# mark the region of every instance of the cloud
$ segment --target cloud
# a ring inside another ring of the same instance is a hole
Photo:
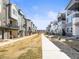
[[[32,14],[32,18],[31,16],[29,17],[38,28],[39,29],[46,29],[46,28],[51,21],[58,20],[56,19],[57,17],[57,12],[49,11],[44,13],[47,13],[45,14],[39,15],[41,14],[37,13],[33,15]]]
[[[47,25],[50,23],[51,19],[48,19],[44,16],[38,15],[40,14],[36,14],[31,18],[34,23],[38,28],[39,29],[46,29]]]
[[[48,11],[48,17],[53,20],[57,20],[57,13],[58,12]]]
[[[41,19],[42,20],[38,19],[32,19],[34,23],[38,28],[39,29],[43,29],[41,30],[46,29],[47,25],[51,22],[49,20],[45,20]]]

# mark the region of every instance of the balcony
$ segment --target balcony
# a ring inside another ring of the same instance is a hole
[[[73,14],[72,12],[73,20],[73,24],[77,26],[79,26],[79,12],[74,12]]]
[[[19,28],[19,26],[14,24],[9,24],[6,26],[10,29],[18,30]]]
[[[65,21],[66,20],[66,16],[65,13],[62,13],[58,15],[58,22],[61,21]]]
[[[65,9],[68,10],[74,10],[79,8],[79,0],[71,0]]]

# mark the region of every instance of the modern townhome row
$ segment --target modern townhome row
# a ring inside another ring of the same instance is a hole
[[[33,25],[33,22],[29,19],[24,18],[26,19],[25,24],[26,31],[25,29],[26,35],[28,35],[33,34],[37,32],[37,27],[36,27],[34,23]]]
[[[74,36],[78,36],[79,38],[79,0],[71,0],[65,9],[66,10],[67,10],[66,16],[67,20],[67,25],[68,23],[67,28],[67,33],[70,32],[71,37],[73,35]]]
[[[60,34],[60,35],[66,35],[66,36],[76,36],[76,37],[79,37],[79,0],[70,0],[69,4],[67,5],[67,7],[65,8],[65,12],[62,12],[58,14],[58,17],[57,17],[57,24],[53,25],[49,28],[50,30],[52,30],[51,33],[54,32],[53,30],[56,29],[51,27],[58,26],[56,27],[57,28],[57,34]],[[49,26],[48,27],[49,27]],[[48,29],[48,28],[47,28]],[[52,28],[52,29],[51,29]]]
[[[21,37],[28,35],[29,35],[29,32],[31,34],[36,32],[37,31],[37,27],[34,25],[32,21],[26,18],[22,10],[16,6],[16,4],[9,3],[11,2],[8,0],[0,0],[0,39],[10,39],[14,38]]]

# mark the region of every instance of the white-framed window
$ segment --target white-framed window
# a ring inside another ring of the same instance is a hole
[[[17,16],[17,13],[15,9],[13,9],[13,14]]]
[[[69,32],[69,28],[67,28],[67,32]]]
[[[67,21],[68,23],[72,23],[72,16],[70,16],[72,15],[68,16]]]

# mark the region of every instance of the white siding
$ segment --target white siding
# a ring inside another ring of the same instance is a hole
[[[73,18],[73,35],[79,36],[79,17],[77,18]]]

